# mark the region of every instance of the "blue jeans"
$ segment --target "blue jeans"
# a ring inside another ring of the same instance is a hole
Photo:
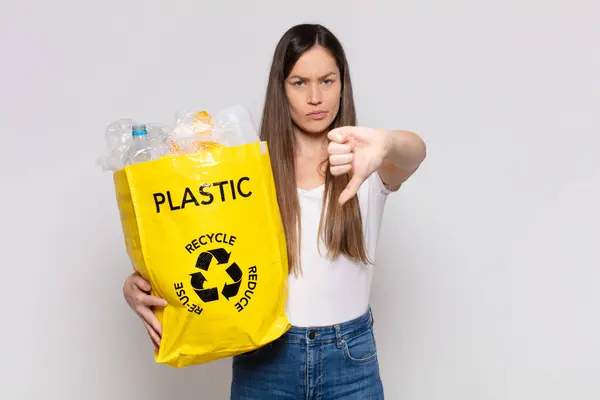
[[[259,349],[233,358],[233,374],[231,388],[231,400],[305,399],[317,399],[321,400],[338,399],[357,400],[384,399],[382,382],[380,378],[377,351],[373,330],[373,317],[370,309],[359,318],[341,324],[327,327],[304,328],[292,327],[282,337]]]

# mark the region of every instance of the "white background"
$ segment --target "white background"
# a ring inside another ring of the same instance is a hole
[[[131,270],[124,248],[111,177],[95,164],[104,149],[104,126],[117,118],[128,117],[148,122],[172,122],[177,109],[188,108],[216,110],[236,102],[247,106],[258,124],[272,51],[281,34],[294,23],[322,22],[337,34],[348,51],[361,125],[415,130],[428,144],[428,160],[398,195],[391,196],[382,234],[372,298],[386,399],[449,400],[600,399],[600,257],[598,247],[600,236],[600,72],[598,2],[588,1],[352,1],[95,1],[3,1],[0,5],[0,111],[2,134],[0,216],[2,255],[0,290],[3,308],[0,329],[0,399],[227,399],[231,364],[228,360],[180,370],[154,364],[151,345],[141,324],[122,299],[122,283]]]

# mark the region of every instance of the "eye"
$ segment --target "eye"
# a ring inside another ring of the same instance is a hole
[[[302,81],[297,81],[292,84],[297,87],[303,87],[301,86],[305,83]]]
[[[333,83],[333,80],[331,79],[326,79],[322,82],[325,83],[327,85],[329,85]]]

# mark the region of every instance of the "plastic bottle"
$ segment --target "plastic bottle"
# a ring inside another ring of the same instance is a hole
[[[132,136],[130,145],[125,156],[125,165],[130,165],[153,160],[155,158],[153,154],[152,143],[148,135],[147,129],[145,125],[133,125],[131,134]]]

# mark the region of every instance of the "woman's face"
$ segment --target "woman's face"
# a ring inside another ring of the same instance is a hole
[[[293,122],[303,133],[320,134],[328,129],[337,115],[340,105],[341,83],[340,72],[335,60],[325,48],[316,45],[301,56],[294,66],[285,82],[285,89]]]

